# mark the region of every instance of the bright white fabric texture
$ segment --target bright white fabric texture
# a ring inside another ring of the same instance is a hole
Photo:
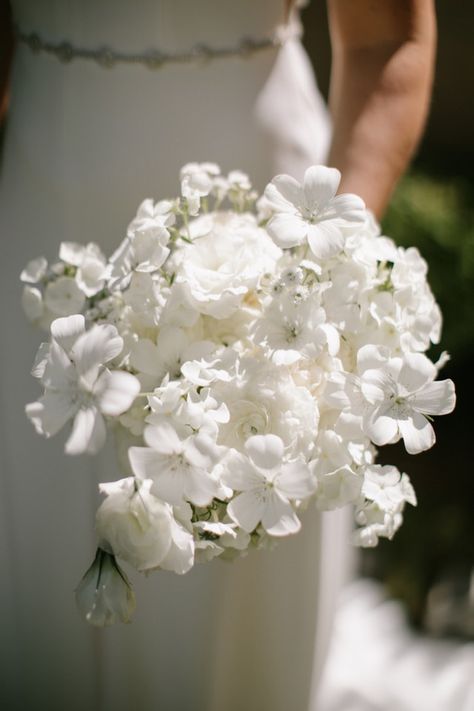
[[[38,254],[53,258],[61,241],[97,241],[107,252],[119,241],[142,198],[176,194],[179,167],[188,161],[215,160],[226,170],[239,168],[249,173],[259,189],[278,171],[301,177],[307,165],[324,160],[330,132],[327,114],[301,43],[294,38],[281,47],[249,56],[167,66],[153,72],[142,66],[118,66],[107,69],[79,59],[68,64],[18,45],[13,68],[11,104],[0,171],[0,231],[2,242],[0,297],[2,336],[0,344],[0,544],[2,579],[0,606],[0,685],[8,710],[173,711],[306,711],[311,708],[326,646],[335,596],[345,564],[345,535],[336,514],[325,529],[325,569],[321,570],[321,517],[312,511],[301,534],[269,553],[258,553],[232,565],[219,562],[201,566],[182,578],[165,571],[136,582],[138,609],[133,625],[97,631],[86,626],[75,609],[73,589],[94,555],[93,519],[99,499],[96,483],[118,478],[109,452],[94,458],[65,458],[60,441],[45,441],[35,435],[24,414],[24,404],[38,395],[29,373],[38,337],[21,313],[18,275],[25,263]],[[283,20],[284,0],[100,0],[14,0],[12,9],[18,26],[51,42],[67,41],[76,46],[141,52],[153,48],[169,52],[184,50],[201,42],[214,46],[235,45],[242,36],[265,37]]]

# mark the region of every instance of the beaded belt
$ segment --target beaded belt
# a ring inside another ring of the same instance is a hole
[[[217,48],[202,44],[195,45],[190,50],[173,53],[152,49],[143,53],[129,53],[115,50],[109,47],[104,47],[97,49],[87,49],[78,47],[68,42],[54,43],[45,40],[35,33],[26,33],[17,27],[15,32],[17,40],[28,47],[32,52],[49,54],[65,64],[77,59],[91,61],[105,68],[111,68],[118,64],[141,65],[153,70],[158,69],[167,64],[180,63],[188,63],[200,60],[211,60],[229,57],[247,57],[264,50],[281,47],[288,39],[301,37],[301,30],[299,23],[293,22],[286,25],[280,25],[270,36],[259,38],[244,37],[233,46]]]

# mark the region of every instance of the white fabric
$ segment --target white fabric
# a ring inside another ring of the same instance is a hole
[[[317,711],[439,711],[471,711],[474,707],[474,643],[435,639],[415,634],[408,626],[403,609],[399,603],[387,598],[381,586],[370,580],[359,580],[347,587],[341,599],[324,676],[316,704]]]
[[[279,170],[300,177],[307,165],[323,160],[329,140],[329,122],[304,51],[296,39],[281,49],[206,63],[169,66],[154,72],[140,66],[106,69],[78,60],[66,66],[53,57],[34,54],[25,46],[18,47],[13,69],[11,107],[1,169],[0,202],[1,265],[0,428],[0,539],[2,582],[0,596],[0,689],[8,709],[119,711],[281,711],[309,709],[328,638],[328,627],[319,635],[317,618],[329,620],[343,565],[336,536],[330,536],[326,557],[330,570],[323,611],[318,604],[321,576],[319,565],[321,517],[311,510],[301,534],[268,553],[259,553],[232,565],[219,562],[201,566],[182,578],[163,571],[144,581],[135,574],[138,608],[133,625],[97,631],[89,628],[75,610],[73,589],[94,555],[93,516],[99,500],[97,482],[117,478],[109,452],[94,458],[66,458],[62,451],[63,438],[46,442],[34,434],[24,415],[24,404],[38,395],[33,381],[28,375],[39,338],[21,314],[18,275],[25,263],[38,254],[54,259],[60,240],[97,241],[108,252],[118,243],[140,200],[177,194],[179,166],[189,161],[208,160],[249,172],[260,189]],[[234,45],[241,36],[266,37],[283,18],[283,0],[100,0],[16,0],[13,4],[15,19],[24,32],[35,31],[46,39],[96,48],[105,45],[129,51],[185,49],[201,41],[219,46]]]

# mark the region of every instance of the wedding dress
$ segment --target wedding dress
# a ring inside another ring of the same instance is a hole
[[[269,552],[259,552],[231,565],[219,561],[199,566],[183,577],[161,571],[144,580],[134,576],[138,605],[133,624],[100,630],[89,628],[75,610],[73,590],[94,554],[94,514],[99,502],[97,482],[118,478],[108,452],[96,458],[65,458],[61,437],[46,442],[35,434],[24,416],[24,405],[39,394],[29,371],[40,338],[21,312],[18,276],[26,262],[39,254],[53,260],[61,241],[97,241],[108,254],[119,242],[140,201],[146,196],[163,197],[177,194],[179,167],[190,161],[217,161],[224,170],[239,168],[247,172],[260,190],[275,173],[287,172],[300,177],[307,166],[324,160],[330,133],[328,117],[297,33],[297,16],[293,16],[273,45],[270,40],[284,21],[284,0],[36,0],[13,0],[13,15],[19,34],[13,67],[11,101],[1,166],[0,205],[1,262],[0,299],[2,333],[0,354],[1,450],[0,549],[2,553],[0,703],[5,710],[92,711],[303,711],[312,710],[344,554],[337,516],[322,525],[317,511],[308,511],[302,533]],[[161,66],[147,67],[142,57],[152,47],[162,52]],[[115,61],[102,48],[137,55],[138,61]],[[212,49],[232,49],[226,56],[207,57],[210,51],[194,49],[203,44]],[[264,41],[258,51],[248,51],[248,38]],[[91,51],[89,59],[77,55],[78,49]],[[172,60],[178,52],[187,56],[185,61]]]

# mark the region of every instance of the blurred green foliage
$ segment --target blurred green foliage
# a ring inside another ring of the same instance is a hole
[[[417,172],[408,175],[402,180],[394,195],[383,223],[383,231],[404,246],[416,246],[429,264],[429,282],[443,313],[444,323],[441,348],[448,350],[455,360],[467,357],[474,349],[474,185],[465,179],[444,177]]]

